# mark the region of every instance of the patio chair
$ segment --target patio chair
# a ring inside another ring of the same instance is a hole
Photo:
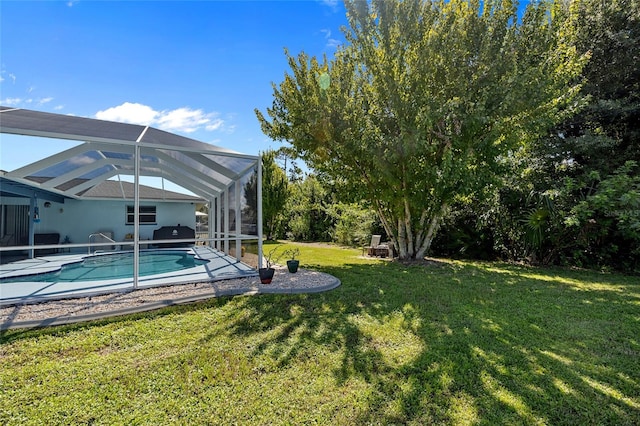
[[[381,235],[372,235],[371,242],[368,247],[364,247],[363,252],[365,248],[368,256],[383,257],[389,257],[393,258],[394,254],[393,245],[390,243],[381,243]]]
[[[372,235],[370,245],[363,248],[363,252],[366,250],[367,255],[371,256],[375,256],[375,250],[379,247],[381,240],[381,235]]]
[[[0,241],[0,247],[6,247],[14,245],[14,234],[7,234],[1,238]]]

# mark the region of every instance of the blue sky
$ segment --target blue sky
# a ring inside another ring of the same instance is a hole
[[[0,2],[0,105],[149,125],[247,154],[255,154],[281,144],[269,140],[261,131],[254,113],[255,107],[263,111],[272,103],[272,82],[281,83],[288,68],[283,50],[287,47],[293,55],[303,51],[310,55],[334,54],[337,45],[344,40],[340,27],[347,24],[341,0],[273,1],[5,1]],[[77,144],[47,139],[29,138],[0,134],[0,169],[10,171]]]

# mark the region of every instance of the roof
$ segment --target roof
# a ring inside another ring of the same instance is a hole
[[[82,194],[83,198],[110,199],[126,199],[133,200],[134,196],[134,184],[129,182],[107,180],[89,189]],[[166,190],[143,185],[139,185],[139,198],[145,200],[202,202],[206,200],[190,195]]]
[[[55,193],[36,188],[33,185],[21,183],[2,177],[7,173],[3,171],[0,171],[0,197],[11,197],[30,198],[35,196],[39,199],[47,201],[53,201],[63,203],[68,197]]]
[[[134,184],[130,182],[111,180],[106,180],[84,191],[81,195],[83,199],[121,199],[134,200]],[[146,200],[173,201],[202,202],[207,201],[199,197],[140,184],[139,187],[139,198]],[[13,196],[23,196],[22,192],[13,191],[9,181],[5,178],[0,178],[0,195]],[[49,197],[40,195],[39,198],[44,199]],[[57,201],[61,202],[61,200],[53,199],[49,201]],[[47,181],[41,178],[36,181]],[[27,190],[27,194],[30,195]]]
[[[12,181],[22,183],[71,198],[94,198],[101,190],[99,185],[111,178],[120,175],[135,175],[136,163],[136,147],[140,147],[139,164],[139,175],[164,178],[206,199],[213,199],[235,182],[256,167],[259,157],[244,154],[147,126],[116,122],[0,106],[0,133],[34,136],[81,141],[80,145],[5,174]]]

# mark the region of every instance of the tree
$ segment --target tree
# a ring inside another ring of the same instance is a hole
[[[276,153],[272,149],[262,154],[262,205],[263,227],[263,233],[269,240],[274,238],[276,228],[287,199],[288,189],[288,184],[286,174],[276,163],[275,159]]]
[[[581,93],[589,100],[578,114],[562,121],[548,136],[534,140],[525,154],[520,175],[512,178],[510,185],[515,191],[530,192],[552,199],[554,207],[544,219],[545,231],[538,255],[539,261],[568,263],[576,265],[605,266],[637,271],[640,258],[638,228],[640,224],[640,211],[638,207],[638,167],[640,160],[640,69],[637,62],[640,55],[640,2],[636,0],[584,0],[572,3],[572,18],[575,22],[575,45],[579,52],[590,52],[591,57],[581,73],[585,80]]]
[[[344,203],[340,202],[332,205],[330,208],[331,215],[335,217],[335,226],[333,232],[333,241],[344,246],[356,246],[363,247],[369,243],[376,223],[374,212],[369,209],[363,207],[357,203]]]
[[[368,2],[349,0],[346,4],[349,29],[345,29],[346,45],[338,50],[332,60],[311,58],[302,52],[295,58],[285,51],[291,71],[279,86],[273,85],[274,102],[267,112],[270,121],[256,109],[263,132],[274,139],[290,142],[299,156],[320,173],[328,176],[370,202],[402,259],[422,258],[430,247],[440,223],[455,199],[479,192],[496,181],[506,158],[522,143],[571,113],[579,85],[577,79],[584,60],[567,41],[573,29],[572,22],[559,4],[554,6],[550,16],[544,4],[531,4],[519,23],[513,0],[485,1],[481,7],[479,0],[404,1],[374,0]]]
[[[298,241],[330,241],[333,227],[333,221],[331,216],[327,210],[332,201],[329,196],[326,190],[318,181],[314,175],[309,175],[303,180],[297,181],[290,184],[290,194],[287,204],[286,213],[288,221],[286,231],[288,238]]]
[[[296,161],[296,154],[294,149],[290,147],[280,147],[276,152],[275,158],[282,163],[281,167],[288,175],[289,182],[295,182],[303,180],[303,172],[301,168],[297,165]]]

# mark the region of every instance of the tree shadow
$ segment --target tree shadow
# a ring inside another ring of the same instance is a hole
[[[259,338],[252,355],[270,355],[278,368],[286,368],[316,348],[327,348],[340,354],[340,363],[331,372],[339,387],[354,379],[364,381],[371,390],[366,410],[360,413],[357,423],[455,423],[469,421],[473,423],[636,424],[640,421],[640,368],[637,364],[640,342],[637,336],[637,319],[640,312],[640,283],[632,280],[611,282],[593,278],[593,273],[555,270],[549,272],[508,265],[456,263],[435,268],[424,265],[381,264],[352,264],[321,269],[341,279],[342,286],[328,293],[309,295],[246,298],[241,305],[242,315],[228,314],[226,334]],[[398,335],[411,341],[415,353],[398,361],[393,348]],[[385,326],[397,330],[396,335],[377,334]],[[217,337],[213,332],[202,343]]]
[[[49,329],[2,333],[0,342],[4,344],[41,335],[62,335],[83,328],[139,319],[149,320],[172,314],[215,308],[219,323],[193,347],[209,345],[225,335],[251,342],[248,355],[272,358],[275,373],[295,367],[318,352],[334,356],[338,361],[329,364],[329,375],[339,390],[346,392],[354,381],[367,389],[365,400],[353,423],[412,424],[448,423],[525,424],[640,424],[640,340],[637,335],[640,312],[640,281],[634,278],[580,271],[538,269],[493,263],[454,262],[435,265],[405,265],[389,262],[316,267],[339,278],[343,284],[329,293],[222,298],[150,312]]]

